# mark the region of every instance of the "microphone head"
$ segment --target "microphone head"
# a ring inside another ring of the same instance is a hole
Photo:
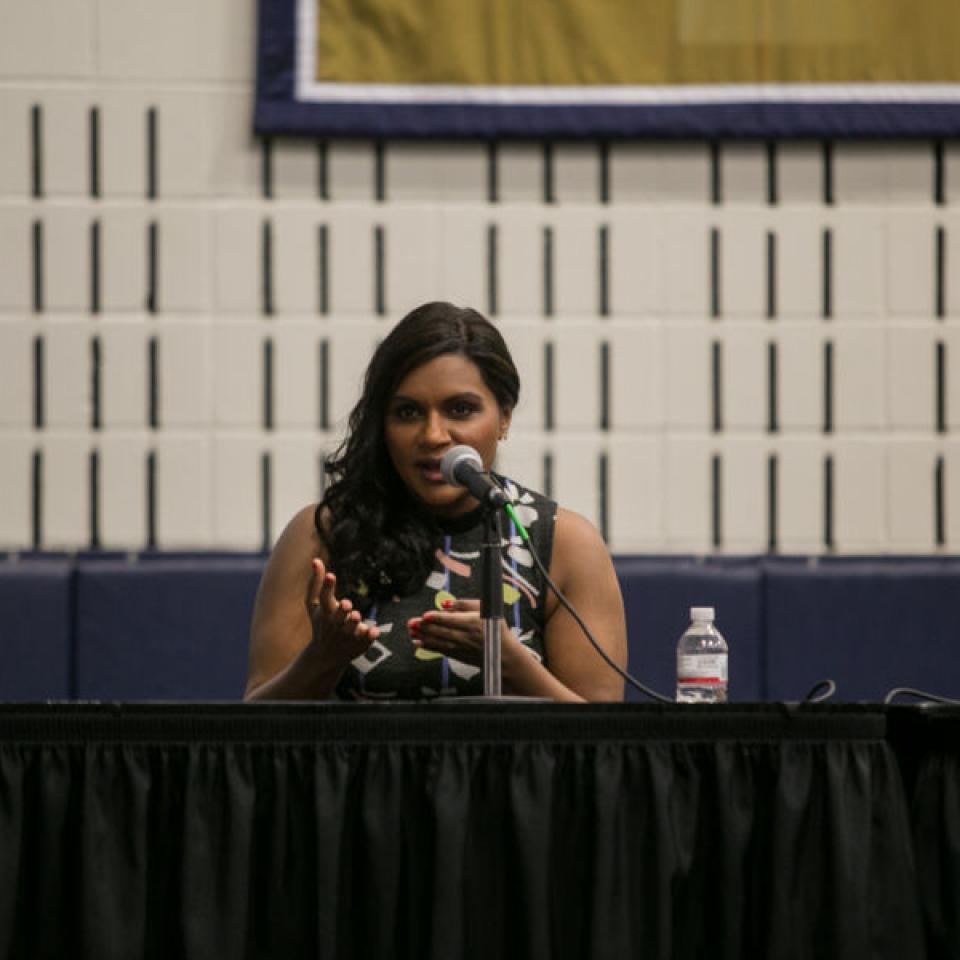
[[[467,445],[457,445],[446,452],[442,458],[440,464],[441,474],[447,483],[455,486],[462,485],[456,474],[459,467],[464,464],[468,464],[478,471],[483,472],[483,464],[479,453],[473,448]]]

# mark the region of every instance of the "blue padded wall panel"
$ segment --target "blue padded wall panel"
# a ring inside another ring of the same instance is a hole
[[[810,687],[819,679],[830,676],[838,685],[836,700],[881,700],[893,687],[906,686],[960,698],[960,619],[955,608],[960,595],[960,562],[948,560],[856,561],[846,559],[841,562],[826,561],[815,564],[770,561],[766,566],[765,634],[768,652],[768,694],[771,699],[793,698],[797,690]]]
[[[76,696],[91,699],[240,699],[245,687],[249,622],[263,561],[259,558],[214,559],[187,557],[136,562],[84,560],[78,564],[77,583]]]
[[[661,558],[619,557],[615,563],[625,603],[629,642],[629,667],[632,674],[659,692],[673,698],[675,694],[675,658],[677,641],[689,622],[689,607],[694,606],[714,606],[716,613],[716,625],[729,644],[730,700],[755,701],[763,698],[761,662],[761,572],[755,559],[704,563],[688,558]],[[627,686],[627,700],[644,700],[643,696]]]
[[[0,563],[0,700],[25,700],[65,699],[72,695],[72,565],[67,559],[24,559]]]

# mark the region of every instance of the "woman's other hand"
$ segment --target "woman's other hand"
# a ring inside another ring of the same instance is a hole
[[[447,599],[442,602],[442,609],[425,611],[421,616],[408,621],[408,629],[415,644],[421,647],[472,665],[483,666],[483,635],[480,614],[480,601],[475,599]],[[505,622],[501,620],[501,658],[510,657],[520,645]]]

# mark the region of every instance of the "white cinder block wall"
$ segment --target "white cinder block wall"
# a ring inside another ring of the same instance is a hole
[[[392,321],[423,300],[441,298],[477,306],[501,323],[522,371],[525,395],[501,467],[597,521],[615,552],[956,552],[960,547],[960,151],[955,144],[538,144],[256,142],[252,137],[254,0],[0,0],[0,434],[0,548],[259,548],[273,539],[291,512],[320,494],[322,457],[334,447],[370,350]]]

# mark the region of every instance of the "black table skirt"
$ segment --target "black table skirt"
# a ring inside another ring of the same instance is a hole
[[[928,955],[931,960],[945,960],[960,957],[960,708],[937,706],[922,708],[893,708],[888,711],[888,739],[894,747],[904,779],[910,810],[920,898],[928,935]]]
[[[709,707],[509,705],[62,705],[0,708],[0,957],[170,958],[348,957],[487,958],[920,958],[949,947],[950,925],[921,907],[922,899],[956,875],[957,845],[943,853],[955,859],[934,881],[915,865],[914,832],[937,831],[939,812],[906,790],[884,710],[870,707]],[[941,806],[959,798],[939,793]]]

